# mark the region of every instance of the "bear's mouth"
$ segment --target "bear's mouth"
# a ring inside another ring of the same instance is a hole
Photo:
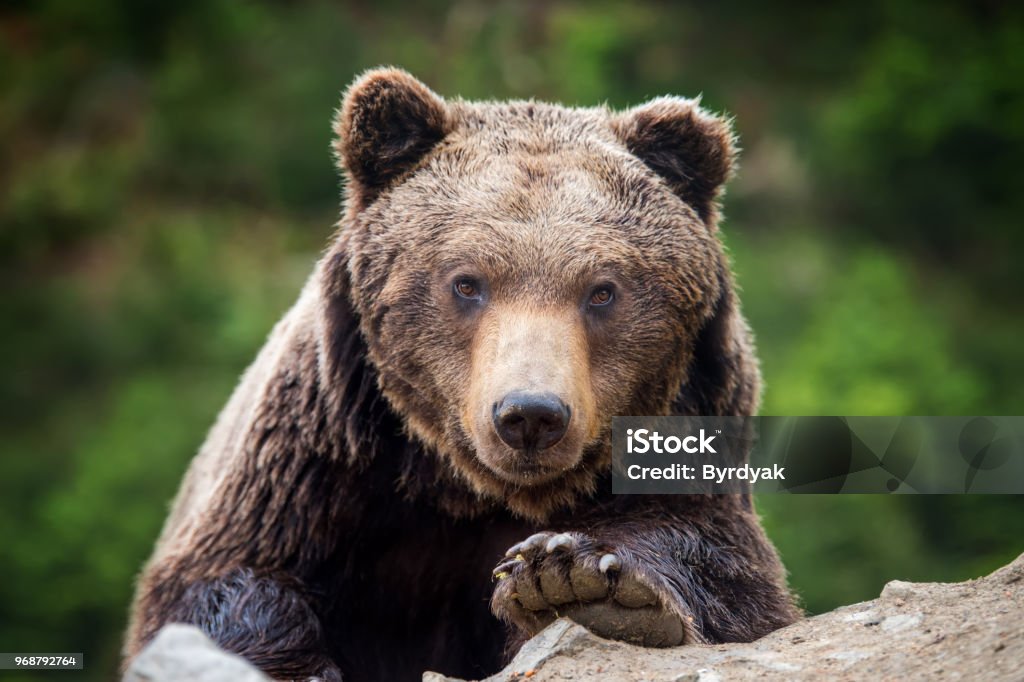
[[[556,480],[576,465],[582,456],[582,452],[571,453],[564,451],[553,457],[551,452],[523,451],[487,452],[477,450],[475,459],[491,474],[504,483],[520,486],[536,486]]]
[[[556,480],[581,460],[582,453],[561,452],[556,454],[549,451],[540,452],[534,451],[516,451],[500,446],[481,447],[478,445],[472,448],[472,457],[480,468],[503,484],[529,487],[551,482]]]
[[[517,456],[513,461],[507,461],[500,465],[493,464],[490,458],[477,456],[477,459],[493,474],[505,482],[520,485],[536,485],[549,482],[561,476],[567,469],[537,461],[524,460],[526,453]]]
[[[509,468],[508,472],[518,481],[546,481],[561,474],[564,470],[560,468],[547,465],[541,462],[531,461],[513,463]],[[529,456],[528,452],[524,456]]]

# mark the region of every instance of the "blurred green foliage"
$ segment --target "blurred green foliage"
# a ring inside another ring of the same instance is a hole
[[[6,3],[0,15],[0,315],[3,371],[0,400],[0,650],[85,651],[88,679],[108,679],[114,669],[135,573],[148,553],[181,475],[239,374],[300,288],[337,217],[339,188],[329,151],[329,121],[342,87],[364,68],[387,62],[406,66],[443,94],[475,98],[535,97],[575,104],[625,106],[662,93],[703,94],[706,106],[733,114],[745,148],[743,168],[727,196],[724,235],[733,255],[746,310],[759,339],[766,380],[765,414],[1019,414],[1024,403],[1020,216],[1024,213],[1024,16],[1019,5],[994,1],[966,4],[870,1],[848,9],[825,5],[788,10],[771,3],[552,2],[291,2],[44,0]],[[1024,501],[997,497],[763,497],[759,507],[809,611],[873,597],[887,579],[957,580],[987,572],[1024,549]]]

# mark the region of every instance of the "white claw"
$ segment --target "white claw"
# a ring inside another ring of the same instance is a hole
[[[609,553],[602,556],[599,562],[599,570],[603,573],[607,573],[610,571],[619,571],[621,568],[621,561],[617,555]]]
[[[546,544],[545,549],[548,554],[560,549],[568,550],[575,546],[575,539],[569,533],[560,533],[550,538]]]
[[[532,535],[521,542],[514,545],[506,551],[506,556],[511,557],[520,554],[525,554],[543,544],[551,534],[547,532],[540,532]]]

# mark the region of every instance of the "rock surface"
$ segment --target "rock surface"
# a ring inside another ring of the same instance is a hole
[[[123,678],[123,682],[270,682],[270,679],[242,658],[221,650],[196,627],[179,624],[170,624],[161,629],[157,636],[134,660]]]
[[[682,682],[716,682],[722,680],[809,680],[816,679],[863,680],[949,679],[1024,680],[1024,554],[1013,563],[981,579],[954,584],[889,582],[878,599],[849,606],[793,624],[753,643],[649,649],[601,639],[568,620],[558,620],[527,643],[508,667],[485,682],[592,680]],[[148,682],[236,680],[254,682],[268,679],[237,657],[222,653],[196,629],[172,624],[134,662],[125,679],[134,682]],[[423,675],[424,682],[459,682],[429,671]]]
[[[646,649],[599,639],[571,621],[558,620],[526,644],[509,666],[486,682],[586,680],[706,682],[721,680],[868,679],[872,680],[951,679],[1024,680],[1024,554],[1013,563],[984,578],[955,584],[890,582],[877,600],[852,605],[793,624],[753,643],[659,649]],[[431,682],[453,682],[451,678],[429,673],[423,677]]]

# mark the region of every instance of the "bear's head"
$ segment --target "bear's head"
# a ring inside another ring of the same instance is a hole
[[[728,265],[716,235],[716,200],[734,162],[733,136],[727,122],[702,110],[694,100],[666,97],[618,114],[603,108],[569,108],[536,102],[482,103],[446,101],[402,70],[378,69],[363,75],[348,89],[336,121],[336,154],[347,178],[346,209],[337,238],[321,267],[324,314],[322,363],[329,377],[350,376],[353,363],[364,361],[378,389],[415,439],[449,460],[455,472],[482,496],[504,500],[516,512],[538,518],[591,492],[610,464],[610,425],[612,415],[750,414],[756,410],[760,383],[748,331],[734,301]]]

